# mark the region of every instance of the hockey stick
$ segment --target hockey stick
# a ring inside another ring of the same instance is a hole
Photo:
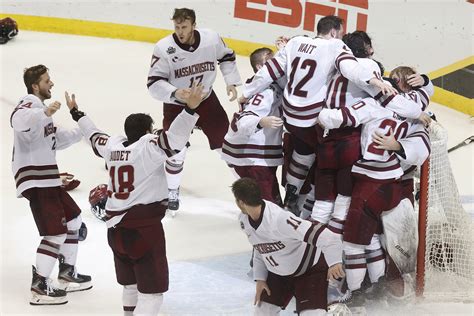
[[[449,153],[461,147],[468,145],[474,141],[474,135],[467,138],[463,141],[457,145],[449,149],[448,148],[448,153]]]

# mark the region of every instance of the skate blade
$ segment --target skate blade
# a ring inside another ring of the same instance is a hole
[[[39,295],[35,293],[34,292],[30,301],[30,305],[58,305],[62,305],[68,303],[67,297],[66,296],[62,297],[52,297],[44,295]]]
[[[90,289],[93,287],[91,281],[82,283],[71,282],[63,281],[59,280],[58,284],[59,282],[58,288],[62,289],[68,293],[81,291],[85,291]]]

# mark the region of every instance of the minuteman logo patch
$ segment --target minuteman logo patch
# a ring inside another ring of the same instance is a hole
[[[176,52],[176,48],[175,48],[171,46],[169,48],[168,46],[167,52],[169,55],[174,54]]]

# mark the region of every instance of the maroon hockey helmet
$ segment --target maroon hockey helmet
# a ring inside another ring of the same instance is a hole
[[[18,27],[16,21],[9,17],[7,17],[3,19],[0,19],[0,44],[4,44],[8,42],[11,39],[18,34]]]
[[[103,221],[105,221],[106,217],[105,207],[107,200],[108,196],[107,189],[107,185],[105,184],[100,184],[91,190],[89,194],[89,201],[91,206],[91,210],[94,215],[99,219]]]

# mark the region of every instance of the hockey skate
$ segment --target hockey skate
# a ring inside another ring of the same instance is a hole
[[[171,212],[171,216],[174,217],[175,217],[179,208],[179,188],[177,189],[169,189],[168,194],[168,210],[172,211]]]
[[[297,216],[299,216],[298,203],[298,194],[296,193],[297,189],[297,187],[293,185],[289,184],[286,184],[286,192],[284,202],[284,209],[296,215]]]
[[[30,305],[61,305],[67,303],[66,291],[56,288],[51,285],[51,280],[38,274],[35,267],[33,265],[32,270],[33,273],[31,289],[32,297],[30,301]]]
[[[358,289],[353,291],[347,290],[344,295],[339,302],[340,303],[344,303],[350,310],[353,316],[354,315],[367,315],[367,313],[365,307],[365,293],[360,289]]]
[[[58,258],[59,260],[59,270],[58,277],[59,287],[65,291],[68,292],[84,291],[92,288],[91,280],[90,276],[77,273],[75,266],[68,264],[64,262],[65,258],[60,254]]]
[[[365,297],[367,300],[374,301],[379,301],[384,300],[386,299],[387,291],[387,283],[385,279],[385,277],[381,276],[376,283],[371,284],[371,286],[366,289],[365,292]]]
[[[327,311],[327,315],[334,316],[349,316],[353,315],[351,311],[345,304],[341,303],[336,303],[328,305]]]

